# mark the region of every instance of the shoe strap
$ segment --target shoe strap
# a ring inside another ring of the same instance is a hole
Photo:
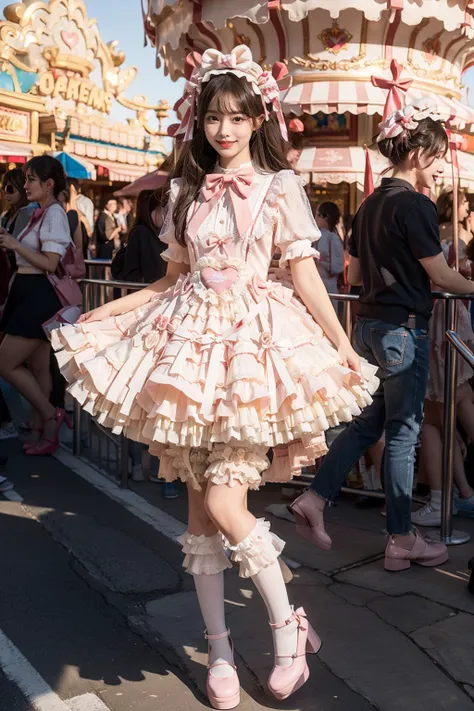
[[[219,634],[213,635],[209,635],[206,629],[204,633],[204,638],[211,641],[214,640],[221,640],[227,638],[225,637],[230,637],[230,630],[228,627],[225,632]]]
[[[224,661],[217,661],[212,664],[206,666],[209,671],[218,666],[228,666],[237,671],[237,668],[235,664],[229,662],[222,660]],[[227,677],[222,677],[225,678]]]
[[[280,629],[292,623],[293,621],[297,621],[298,627],[302,629],[306,629],[307,625],[306,618],[306,614],[302,607],[295,611],[292,607],[292,613],[290,617],[283,622],[277,623],[273,623],[269,622],[269,626],[273,629]]]

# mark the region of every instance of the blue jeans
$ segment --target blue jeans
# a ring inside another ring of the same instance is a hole
[[[356,351],[371,363],[379,367],[380,385],[373,397],[373,402],[339,435],[330,448],[311,486],[316,493],[327,501],[332,501],[343,484],[345,478],[365,450],[377,442],[385,431],[384,477],[387,508],[387,529],[390,534],[408,534],[411,529],[411,500],[414,470],[414,456],[422,422],[429,367],[428,329],[411,329],[376,320],[359,318],[355,329],[354,346]]]

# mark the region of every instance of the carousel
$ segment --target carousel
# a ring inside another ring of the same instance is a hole
[[[368,146],[375,182],[385,166],[372,144],[389,95],[407,103],[426,95],[435,96],[441,113],[451,131],[452,145],[449,160],[455,163],[446,170],[446,182],[453,181],[474,192],[474,145],[471,131],[474,124],[474,110],[466,104],[461,76],[474,62],[474,3],[458,0],[276,0],[269,1],[241,0],[237,3],[230,0],[150,0],[144,20],[146,33],[156,48],[158,65],[163,62],[167,74],[174,80],[182,75],[186,53],[193,51],[202,52],[211,46],[228,53],[236,44],[247,44],[263,67],[277,61],[284,61],[292,77],[292,85],[283,96],[284,108],[295,149],[292,153],[294,168],[308,178],[311,199],[320,200],[322,195],[338,203],[343,212],[354,213],[363,195],[366,158],[364,146]]]

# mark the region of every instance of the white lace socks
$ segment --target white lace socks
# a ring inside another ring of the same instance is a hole
[[[224,603],[224,575],[222,571],[216,574],[206,575],[194,575],[194,581],[200,607],[208,635],[218,635],[226,631]],[[209,640],[209,654],[208,665],[212,666],[216,662],[220,662],[212,670],[213,676],[220,678],[230,677],[234,674],[233,657],[229,637],[217,640]]]
[[[229,546],[232,551],[232,560],[240,563],[240,577],[251,577],[267,608],[270,622],[275,623],[283,622],[291,617],[293,610],[289,602],[286,588],[278,558],[284,546],[284,542],[274,534],[270,533],[270,524],[263,519],[259,519],[250,534],[239,544],[235,546]],[[296,652],[297,640],[297,622],[293,621],[288,625],[279,629],[272,629],[276,657],[274,662],[280,666],[288,666],[292,664],[291,656]]]

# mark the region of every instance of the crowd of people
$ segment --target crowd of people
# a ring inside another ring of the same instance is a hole
[[[376,463],[386,496],[387,540],[384,563],[386,571],[406,570],[413,563],[432,568],[448,560],[447,546],[427,541],[414,525],[439,525],[443,394],[443,305],[433,303],[433,288],[456,294],[474,294],[471,278],[471,219],[466,195],[443,193],[437,208],[427,195],[441,179],[449,139],[432,100],[421,100],[409,112],[396,111],[380,124],[379,150],[391,163],[391,175],[363,202],[349,230],[334,202],[322,202],[312,211],[304,187],[287,162],[287,133],[275,78],[253,61],[248,47],[235,47],[230,58],[209,49],[189,80],[179,135],[185,136],[164,193],[141,193],[132,226],[129,205],[107,198],[93,226],[54,158],[33,158],[26,166],[24,196],[20,177],[5,178],[4,187],[11,206],[0,230],[0,252],[9,262],[12,275],[1,320],[0,376],[18,390],[33,408],[33,427],[25,448],[28,457],[55,451],[60,425],[69,422],[64,407],[52,402],[55,361],[42,325],[59,310],[58,294],[50,279],[70,247],[99,259],[110,259],[114,278],[144,283],[144,288],[105,304],[52,331],[51,342],[71,395],[105,426],[136,441],[135,464],[152,472],[151,457],[159,459],[159,474],[170,486],[179,479],[186,484],[189,509],[188,528],[181,538],[186,572],[192,574],[209,644],[207,694],[213,708],[232,709],[240,702],[240,687],[224,606],[224,571],[236,562],[242,577],[251,579],[267,607],[276,658],[267,686],[276,699],[286,699],[310,676],[305,654],[318,652],[322,643],[303,610],[290,605],[280,555],[285,543],[248,509],[247,493],[267,482],[286,483],[319,458],[322,462],[310,488],[291,504],[298,532],[314,545],[326,551],[333,545],[324,523],[324,508],[337,496],[346,477],[367,452]],[[457,508],[474,514],[474,492],[463,465],[463,448],[474,439],[474,401],[468,369],[461,368],[457,395],[460,430],[456,450]],[[327,293],[350,288],[360,291],[357,320],[350,340]],[[453,212],[453,199],[459,202],[461,272],[453,269],[452,234],[437,223]],[[431,491],[428,503],[412,512],[415,453],[420,439],[419,471]],[[458,304],[461,337],[474,346],[471,320],[466,305]],[[326,432],[340,424],[346,426],[327,450]],[[27,203],[36,203],[25,225],[16,226]],[[11,427],[11,417],[4,411],[4,431]]]

